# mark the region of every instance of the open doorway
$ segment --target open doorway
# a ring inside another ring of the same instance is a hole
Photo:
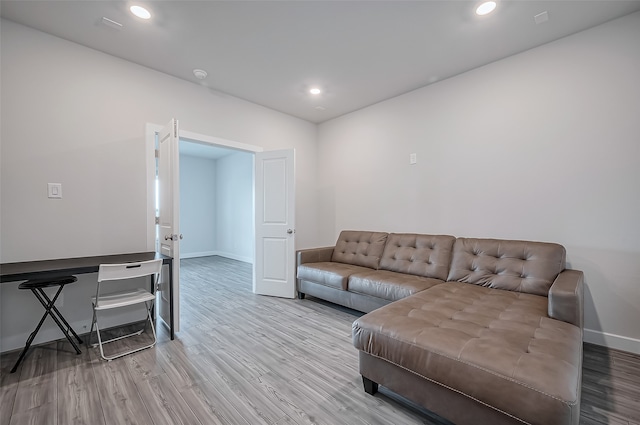
[[[184,237],[181,243],[181,259],[216,255],[253,264],[254,245],[255,241],[253,205],[254,192],[254,154],[222,146],[180,138],[179,146],[180,176],[180,230]]]
[[[163,126],[151,123],[146,123],[145,142],[147,154],[146,168],[147,180],[147,251],[155,251],[174,258],[173,265],[169,270],[164,270],[158,286],[158,313],[165,323],[172,323],[176,332],[180,331],[180,307],[182,303],[180,295],[180,248],[185,238],[180,229],[180,179],[179,140],[183,138],[203,144],[215,145],[249,153],[252,157],[263,151],[261,147],[181,130],[176,119],[172,119],[168,124]],[[255,218],[255,202],[251,211]],[[251,228],[256,229],[253,222]]]
[[[261,147],[181,130],[176,119],[172,119],[166,126],[147,123],[146,128],[147,164],[147,194],[147,248],[180,259],[180,251],[187,237],[180,227],[180,167],[179,148],[181,139],[192,143],[229,149],[247,154],[252,158],[251,181],[252,194],[250,212],[251,222],[248,227],[253,235],[251,254],[248,260],[253,263],[253,292],[257,294],[290,298],[295,297],[295,153],[293,149],[276,150],[265,152]],[[159,292],[173,294],[168,297],[172,301],[173,311],[169,316],[174,320],[175,328],[179,331],[180,279],[180,261],[173,261],[173,283],[170,287],[164,279],[159,286]],[[224,252],[230,256],[237,256],[237,250],[221,251],[219,245],[211,248],[196,248],[195,253]],[[233,228],[220,224],[232,245],[239,240]],[[191,186],[201,186],[201,180],[197,180]],[[235,189],[227,187],[228,193],[233,194]],[[157,251],[157,240],[162,250]],[[234,178],[227,174],[225,180]],[[158,234],[158,226],[163,233]],[[235,168],[233,163],[227,167]],[[219,227],[214,224],[214,231]],[[230,214],[237,213],[231,209]]]

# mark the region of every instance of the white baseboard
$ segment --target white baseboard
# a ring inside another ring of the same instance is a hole
[[[231,259],[248,263],[253,264],[253,258],[249,257],[246,257],[226,252],[218,251],[216,255],[217,255]]]
[[[48,319],[55,328],[50,327],[48,328],[42,327],[32,344],[34,346],[47,343],[65,338],[63,333],[58,329],[52,321]],[[29,333],[8,336],[4,336],[1,345],[0,352],[5,353],[10,351],[19,350],[23,348],[28,337]],[[85,328],[86,322],[76,322],[71,324],[72,328],[80,335],[81,335],[89,330]],[[79,344],[80,351],[84,349],[82,344]],[[91,324],[89,320],[89,326]]]
[[[38,333],[32,344],[33,346],[37,345],[46,344],[58,340],[65,340],[65,336],[52,320],[47,319]],[[141,321],[141,317],[139,312],[130,312],[112,314],[111,317],[105,317],[100,320],[101,329],[107,329],[129,323],[136,323]],[[15,350],[21,350],[24,346],[29,335],[28,333],[6,336],[2,338],[0,351],[2,353]],[[83,343],[78,345],[81,351],[86,350],[86,339],[83,335],[89,333],[91,326],[91,316],[86,319],[78,321],[72,321],[70,324],[72,329],[83,339]],[[95,334],[92,342],[96,342]],[[143,315],[142,320],[146,320]],[[36,324],[34,322],[34,329]]]
[[[183,259],[203,257],[210,256],[219,256],[248,263],[253,264],[253,258],[241,256],[231,253],[219,251],[209,251],[205,252],[185,253],[180,253],[180,258]]]
[[[636,354],[640,354],[640,340],[623,336],[608,333],[589,329],[584,329],[583,340],[586,342],[604,346],[614,349],[630,352]]]
[[[180,258],[182,259],[195,258],[209,256],[219,255],[217,251],[207,251],[205,252],[199,252],[185,253],[181,252],[180,254]]]

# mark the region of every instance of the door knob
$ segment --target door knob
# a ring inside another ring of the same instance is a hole
[[[294,232],[295,231],[291,229],[287,229],[287,234],[293,234]]]

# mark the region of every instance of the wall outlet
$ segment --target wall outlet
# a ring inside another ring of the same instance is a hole
[[[415,153],[410,153],[409,162],[410,165],[413,165],[417,163],[417,154]]]

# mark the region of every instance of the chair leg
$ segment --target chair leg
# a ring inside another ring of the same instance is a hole
[[[64,285],[60,285],[53,298],[49,298],[42,288],[31,289],[32,292],[46,310],[42,317],[35,330],[30,334],[24,347],[17,361],[10,372],[14,373],[26,354],[36,336],[48,315],[53,319],[75,350],[77,354],[81,354],[81,351],[71,337],[68,331],[71,331],[81,344],[82,341],[70,325],[64,318],[55,306],[55,303],[63,289]],[[61,321],[67,326],[66,330]]]
[[[90,347],[91,345],[91,340],[95,322],[96,324],[96,316],[95,305],[92,304],[92,312],[93,310],[92,322],[90,330],[89,337],[88,335],[87,347]]]
[[[101,357],[108,361],[152,347],[156,345],[157,341],[157,337],[153,323],[151,312],[153,304],[150,306],[146,301],[145,306],[148,320],[151,326],[153,337],[153,341],[151,344],[128,351],[112,356],[108,357],[104,355],[103,345],[114,341],[141,334],[146,329],[146,319],[145,322],[145,326],[142,330],[134,332],[130,334],[110,339],[106,341],[102,341],[97,318],[97,314],[94,310],[96,332],[98,337],[98,344],[100,348]]]
[[[33,341],[35,337],[39,331],[46,318],[49,313],[45,312],[41,319],[36,328],[29,336],[27,340],[24,348],[15,364],[9,373],[14,373],[21,362],[25,356]]]
[[[101,355],[102,358],[109,361],[113,359],[109,358],[107,358],[104,354],[100,332],[99,327],[99,325],[96,317],[95,325],[96,329],[97,339],[98,337],[98,343]],[[96,314],[94,310],[94,315]]]
[[[67,328],[68,332],[69,332],[75,337],[79,344],[82,344],[83,342],[81,338],[79,336],[71,326],[61,314],[54,304],[52,307],[53,312],[55,312],[59,319],[64,323]]]
[[[41,287],[36,290],[32,290],[36,296],[44,306],[47,314],[49,314],[54,321],[58,326],[75,350],[77,354],[81,354],[81,351],[62,324],[54,312],[54,308],[57,311],[54,306],[54,304],[62,290],[63,286],[62,284],[51,301]],[[81,339],[79,343],[82,343]]]
[[[157,337],[154,324],[153,323],[153,319],[151,315],[151,312],[154,306],[153,303],[150,308],[146,302],[145,301],[145,305],[147,308],[148,321],[149,321],[154,339],[153,343],[151,346],[155,345],[157,342]],[[145,329],[146,327],[146,322],[145,324]]]

